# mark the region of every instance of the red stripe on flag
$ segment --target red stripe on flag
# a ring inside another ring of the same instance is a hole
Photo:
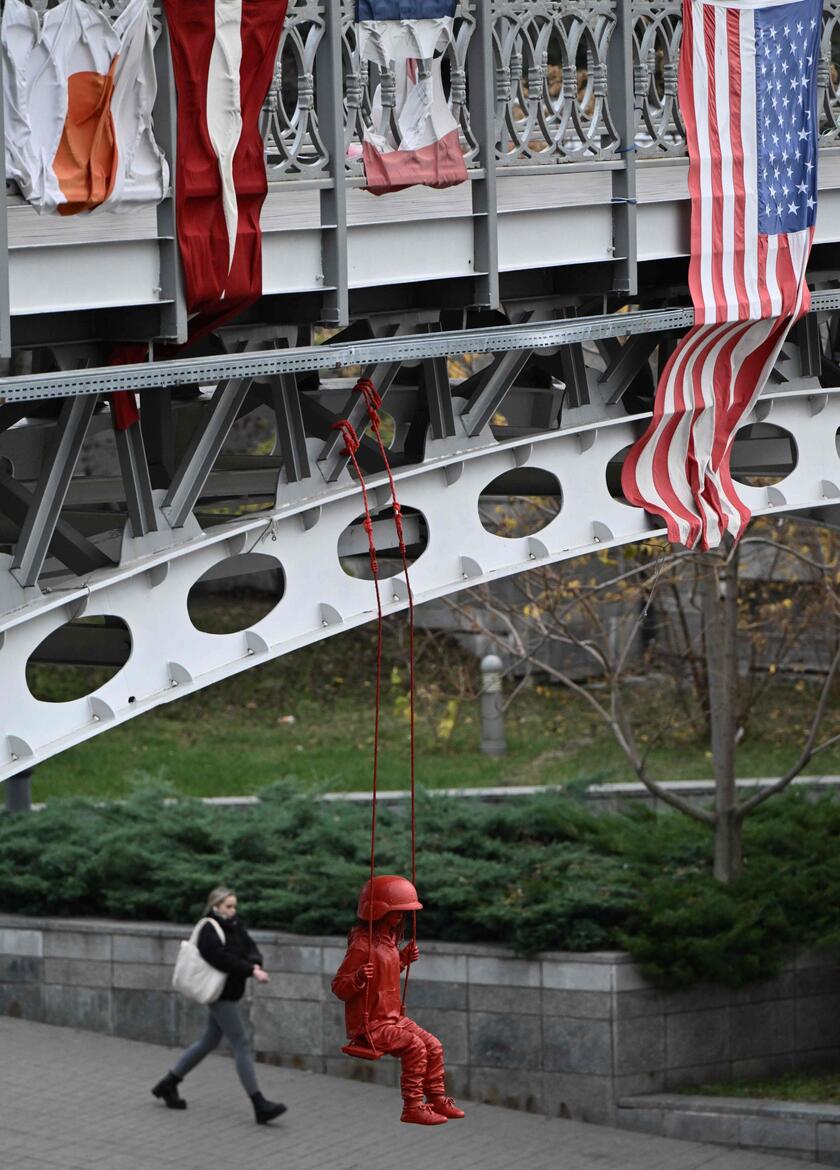
[[[730,122],[733,180],[735,200],[734,213],[734,246],[733,265],[739,312],[749,315],[749,301],[745,277],[745,261],[746,241],[745,222],[746,200],[744,168],[745,164],[741,130],[742,103],[741,33],[741,20],[745,15],[752,20],[752,14],[739,11],[728,11],[727,17],[730,105]]]
[[[712,239],[705,244],[712,250],[712,278],[715,305],[719,308],[726,305],[726,295],[722,271],[724,252],[723,221],[723,183],[721,149],[718,119],[714,66],[718,49],[716,34],[716,8],[712,5],[703,5],[703,27],[706,58],[708,65],[708,128],[711,162],[711,180],[713,193],[711,202],[712,220]]]

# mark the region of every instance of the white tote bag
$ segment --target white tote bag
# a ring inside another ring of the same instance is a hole
[[[225,935],[220,925],[211,918],[202,918],[196,925],[189,939],[181,942],[172,978],[172,986],[187,998],[201,1004],[209,1004],[215,1002],[220,996],[228,975],[208,963],[201,954],[197,945],[197,938],[204,923],[210,922],[219,934],[221,942],[225,944]]]

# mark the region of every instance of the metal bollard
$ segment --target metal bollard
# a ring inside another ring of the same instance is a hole
[[[503,662],[497,655],[487,655],[481,661],[482,682],[481,697],[481,753],[496,757],[506,754],[506,745],[504,723],[503,672]]]
[[[26,813],[31,812],[31,780],[32,770],[30,769],[9,778],[4,782],[5,798],[5,812],[10,813]]]

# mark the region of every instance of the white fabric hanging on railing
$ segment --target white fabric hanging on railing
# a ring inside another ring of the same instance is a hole
[[[142,203],[160,201],[168,188],[168,169],[152,133],[151,114],[156,88],[149,0],[132,0],[114,25],[104,13],[81,0],[66,0],[44,13],[42,24],[36,12],[20,0],[6,0],[0,29],[4,74],[6,174],[17,183],[24,197],[41,213],[78,214],[102,207],[111,211],[128,210]]]
[[[453,21],[452,17],[441,17],[436,19],[363,21],[357,24],[358,45],[361,59],[374,62],[383,68],[390,68],[390,63],[412,59],[431,58],[445,49],[452,39]]]

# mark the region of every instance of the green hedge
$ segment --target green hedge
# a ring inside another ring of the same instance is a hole
[[[796,950],[804,946],[838,947],[840,803],[827,798],[812,804],[793,792],[770,802],[746,824],[744,877],[728,888],[711,878],[711,837],[704,828],[677,815],[594,816],[580,800],[559,793],[489,805],[475,801],[422,796],[418,806],[418,883],[427,909],[418,917],[421,936],[460,942],[497,942],[526,955],[541,950],[628,949],[656,983],[673,988],[707,980],[736,985],[773,973]],[[308,934],[343,934],[351,923],[358,889],[368,873],[369,823],[367,807],[299,797],[293,779],[264,790],[262,805],[247,810],[221,809],[183,798],[164,805],[161,791],[140,793],[123,805],[63,800],[30,817],[0,817],[0,910],[13,913],[189,922],[197,916],[208,888],[222,881],[236,887],[249,925]],[[407,871],[408,820],[404,810],[380,809],[378,863],[381,871]]]

